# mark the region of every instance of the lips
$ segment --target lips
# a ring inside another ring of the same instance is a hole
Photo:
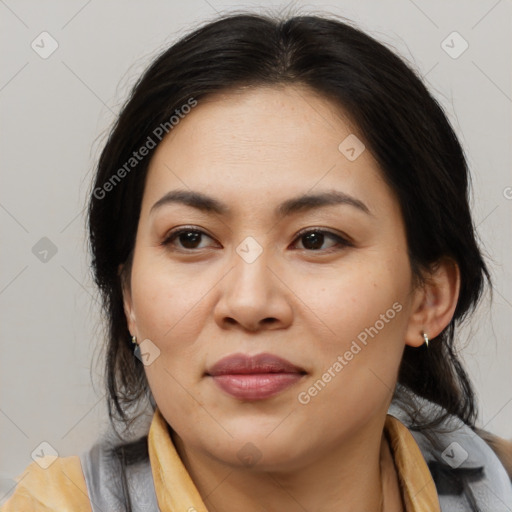
[[[212,378],[216,385],[229,395],[242,400],[260,400],[272,397],[301,380],[307,372],[303,369],[280,357],[266,353],[252,356],[239,353],[231,355],[220,360],[207,370],[206,375]]]
[[[259,354],[254,356],[250,356],[240,353],[228,356],[220,360],[211,367],[206,373],[212,376],[231,374],[250,374],[273,373],[306,373],[305,370],[280,357],[266,353]]]

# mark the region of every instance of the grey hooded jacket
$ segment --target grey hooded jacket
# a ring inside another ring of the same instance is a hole
[[[442,512],[512,512],[512,484],[501,462],[487,443],[468,426],[454,416],[450,416],[435,432],[424,433],[414,430],[414,422],[401,404],[394,400],[387,411],[406,425],[418,444],[430,470],[437,489]],[[88,452],[81,454],[81,461],[93,512],[125,512],[128,494],[133,512],[151,512],[159,510],[155,492],[149,459],[126,466],[126,490],[121,485],[121,469],[117,460],[109,454],[110,442],[104,441],[96,444]],[[439,406],[416,396],[415,401],[421,413],[428,416],[439,410]]]

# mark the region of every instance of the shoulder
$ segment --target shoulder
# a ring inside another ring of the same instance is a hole
[[[91,512],[91,506],[79,456],[70,457],[43,457],[36,462],[32,462],[17,479],[18,483],[12,495],[2,507],[2,512],[37,511],[62,511]]]
[[[137,440],[119,445],[114,444],[111,440],[105,439],[97,443],[89,450],[80,456],[83,471],[90,498],[96,510],[122,511],[126,509],[126,503],[130,502],[131,510],[138,512],[144,512],[158,509],[151,466],[147,449],[147,435]]]
[[[450,415],[438,428],[429,430],[418,430],[416,423],[398,403],[392,402],[388,413],[401,421],[409,430],[416,441],[431,472],[436,486],[442,511],[457,510],[470,512],[480,510],[493,510],[493,512],[509,511],[512,503],[512,483],[502,463],[488,443],[469,426],[456,417]],[[433,415],[443,411],[440,406],[417,396],[416,401],[423,415]]]
[[[480,428],[475,428],[475,432],[489,445],[499,458],[512,482],[512,440],[508,440],[500,437]]]

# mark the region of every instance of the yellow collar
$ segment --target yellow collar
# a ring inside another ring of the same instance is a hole
[[[395,465],[402,490],[402,494],[407,512],[441,512],[436,487],[424,458],[414,438],[406,426],[393,416],[388,414],[385,423],[385,431],[388,436]]]
[[[190,511],[204,512],[208,511],[194,483],[180,458],[170,437],[166,421],[157,408],[152,421],[148,436],[149,452],[156,494],[159,507],[162,512]],[[406,426],[393,416],[387,415],[385,425],[385,431],[390,441],[390,446],[402,489],[402,493],[407,512],[440,512],[440,508],[436,489],[427,465],[416,442]]]

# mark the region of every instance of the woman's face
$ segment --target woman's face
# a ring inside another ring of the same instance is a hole
[[[297,468],[334,451],[346,441],[363,440],[374,430],[380,432],[395,383],[404,346],[408,339],[423,340],[412,319],[418,298],[413,286],[403,222],[398,203],[368,149],[364,149],[348,119],[333,104],[304,88],[282,87],[247,90],[219,95],[199,102],[164,139],[151,160],[144,193],[129,286],[125,291],[125,306],[130,330],[140,342],[149,384],[160,411],[188,449],[233,466],[247,465],[249,459],[262,468]],[[240,359],[215,371],[215,363],[234,354],[250,357],[265,354],[258,364]],[[273,359],[273,355],[289,362],[291,367]]]

